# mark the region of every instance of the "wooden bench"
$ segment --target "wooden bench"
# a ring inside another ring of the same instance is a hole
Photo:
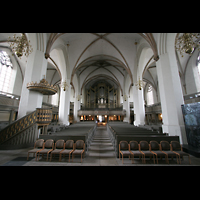
[[[94,123],[78,123],[74,125],[72,125],[63,130],[47,135],[39,135],[39,139],[44,139],[45,141],[48,139],[53,139],[54,141],[55,142],[60,139],[67,140],[74,140],[75,143],[78,140],[83,140],[85,144],[85,150],[87,151],[89,147],[91,140],[95,130],[96,130],[96,124]]]
[[[116,123],[109,123],[107,126],[107,130],[111,139],[113,145],[115,149],[116,156],[118,157],[119,155],[119,145],[120,141],[127,141],[128,143],[133,140],[138,142],[139,143],[141,141],[146,141],[149,143],[153,140],[158,142],[159,143],[163,140],[170,142],[173,141],[178,141],[179,143],[179,136],[167,136],[166,134],[160,133],[157,131],[145,130],[147,129],[137,127],[126,123],[120,122]]]

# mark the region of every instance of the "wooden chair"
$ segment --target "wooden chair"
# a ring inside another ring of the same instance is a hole
[[[34,149],[28,151],[27,160],[29,159],[29,154],[32,153],[33,153],[33,157],[35,154],[35,158],[37,161],[37,153],[45,148],[44,147],[43,144],[44,146],[44,140],[43,139],[39,139],[35,142],[34,147]]]
[[[64,157],[67,153],[69,156],[69,163],[70,161],[70,155],[74,150],[74,141],[72,140],[67,140],[64,146],[64,151],[63,149],[60,153],[59,161],[61,161],[62,154]]]
[[[65,141],[61,139],[62,140],[58,140],[56,141],[54,150],[51,152],[50,161],[52,160],[52,155],[54,154],[55,157],[55,154],[59,154],[60,155],[60,152],[63,151],[64,147]],[[60,156],[58,157],[60,158]]]
[[[82,155],[85,151],[85,144],[83,140],[77,140],[75,144],[74,145],[74,151],[72,153],[72,163],[73,161],[74,155],[79,154],[81,155],[81,163],[82,161]]]
[[[153,157],[154,163],[155,165],[155,156],[154,158],[155,153],[150,151],[150,147],[148,146],[150,146],[148,142],[146,141],[140,141],[139,148],[140,151],[144,154],[143,159],[144,159],[144,163],[146,163],[145,157],[148,156],[150,156],[150,159],[152,155]]]
[[[172,160],[174,159],[172,158],[176,156],[177,160],[177,165],[179,163],[178,160],[178,154],[172,151],[171,148],[171,147],[168,141],[161,141],[160,143],[161,151],[165,153],[167,155],[168,165],[169,163],[168,157],[171,156]]]
[[[162,160],[162,156],[166,156],[165,157],[166,164],[168,162],[167,155],[163,152],[161,151],[160,144],[156,141],[150,141],[150,151],[156,155],[157,165],[158,163],[158,156],[160,156]]]
[[[122,165],[123,163],[123,159],[124,155],[127,156],[128,154],[129,158],[129,160],[131,155],[132,155],[130,151],[129,150],[129,145],[127,141],[120,141],[119,146],[119,160],[120,158],[120,153],[122,156]]]
[[[183,156],[188,156],[189,162],[190,165],[191,163],[190,155],[188,153],[184,152],[183,153],[182,146],[178,141],[171,141],[171,150],[177,154],[178,154],[179,158],[179,161],[181,165],[181,161],[180,157],[182,157],[183,160]]]
[[[42,150],[37,153],[39,153],[38,156],[38,161],[39,159],[40,154],[42,154],[42,158],[44,155],[45,154],[47,154],[47,160],[48,162],[48,157],[49,153],[53,151],[54,144],[54,140],[50,139],[46,140],[46,142],[44,144],[44,149],[42,149]]]
[[[130,141],[129,144],[129,150],[132,156],[131,155],[132,159],[132,165],[134,162],[134,156],[139,156],[139,157],[141,161],[141,155],[142,157],[142,161],[143,159],[143,152],[142,154],[139,150],[139,146],[137,141]]]

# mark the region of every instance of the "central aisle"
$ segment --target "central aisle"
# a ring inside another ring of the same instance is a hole
[[[114,148],[107,132],[106,127],[97,127],[96,132],[95,132],[93,137],[89,148],[87,153],[87,157],[85,157],[85,162],[89,164],[89,163],[93,164],[102,165],[118,165],[116,159]]]

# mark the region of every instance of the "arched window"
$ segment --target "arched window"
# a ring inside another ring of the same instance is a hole
[[[4,51],[0,50],[0,92],[8,92],[9,90],[10,82],[12,75],[13,66],[9,55]]]
[[[147,88],[148,86],[147,91],[147,105],[151,105],[154,104],[153,90],[153,88],[151,84],[148,84]]]
[[[57,106],[58,106],[58,93],[57,93],[51,96],[51,104]]]
[[[200,76],[200,51],[198,54],[197,61],[197,65],[199,74]]]

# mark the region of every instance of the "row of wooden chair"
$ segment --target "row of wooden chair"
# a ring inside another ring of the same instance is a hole
[[[42,158],[44,154],[47,154],[47,160],[48,162],[48,157],[51,152],[50,162],[52,159],[52,155],[58,154],[59,156],[59,161],[61,161],[62,154],[63,155],[65,156],[67,153],[69,156],[69,163],[70,161],[70,156],[72,153],[72,163],[73,161],[74,155],[80,154],[81,156],[81,163],[82,161],[82,156],[85,152],[85,144],[83,140],[77,140],[74,144],[74,141],[72,140],[67,140],[66,142],[63,140],[57,140],[54,147],[54,140],[50,139],[49,139],[44,142],[44,140],[42,139],[40,139],[36,141],[34,145],[34,149],[28,151],[27,160],[29,159],[29,154],[32,153],[35,155],[35,159],[37,160],[37,153],[38,155],[38,161],[39,159],[40,154],[42,154]]]
[[[139,145],[137,141],[130,141],[129,143],[126,141],[120,141],[119,146],[119,160],[120,158],[120,153],[122,156],[122,164],[123,162],[123,157],[126,156],[132,157],[132,163],[134,163],[134,156],[139,156],[140,160],[142,156],[142,162],[145,163],[146,163],[145,157],[148,156],[153,157],[154,163],[155,165],[155,156],[158,164],[158,156],[162,158],[162,156],[164,156],[167,164],[168,163],[169,165],[169,162],[168,157],[171,156],[171,158],[176,157],[177,159],[177,164],[180,162],[181,165],[181,156],[183,160],[183,156],[188,156],[190,165],[191,163],[190,157],[188,153],[183,152],[181,144],[177,141],[171,141],[170,143],[167,141],[161,141],[160,144],[156,141],[150,141],[150,143],[149,143],[146,141],[140,141]]]

